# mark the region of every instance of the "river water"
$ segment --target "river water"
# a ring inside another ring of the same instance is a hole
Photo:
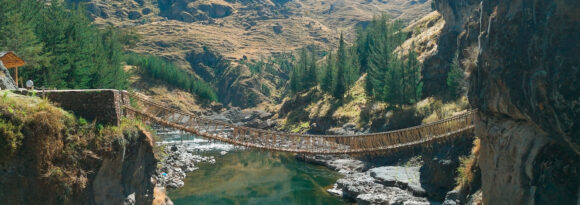
[[[198,164],[199,169],[193,172],[188,173],[184,187],[168,192],[169,196],[176,205],[203,204],[217,205],[222,204],[273,204],[277,205],[288,204],[349,204],[341,199],[326,192],[341,175],[326,168],[298,161],[293,154],[259,151],[246,149],[230,151],[226,154],[220,155],[219,142],[205,142],[190,145],[192,146],[218,147],[218,149],[200,152],[204,156],[213,155],[216,160],[215,164]],[[194,140],[198,142],[202,139],[198,138]]]

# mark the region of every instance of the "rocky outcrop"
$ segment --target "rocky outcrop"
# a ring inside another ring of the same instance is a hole
[[[437,50],[436,54],[426,58],[423,65],[422,74],[424,84],[423,89],[423,96],[443,96],[447,88],[446,79],[453,60],[456,56],[458,48],[458,37],[461,33],[462,36],[468,36],[474,40],[478,39],[476,34],[479,29],[472,24],[464,24],[468,19],[473,21],[475,17],[471,17],[471,12],[477,10],[478,1],[472,0],[459,2],[453,1],[449,1],[449,4],[441,4],[437,2],[433,2],[435,6],[442,15],[445,21],[445,25],[438,39],[437,46]],[[463,45],[462,51],[474,45],[470,44],[468,45]],[[459,55],[464,58],[466,58],[464,52],[460,52]],[[456,9],[461,6],[464,9]],[[470,32],[473,35],[465,35]]]
[[[353,200],[360,204],[424,204],[426,205],[431,203],[425,198],[414,196],[409,192],[394,186],[385,186],[378,182],[376,178],[370,175],[368,171],[364,173],[357,173],[349,174],[344,178],[338,180],[334,188],[328,191],[331,193],[342,197],[349,200]],[[405,182],[396,181],[392,183],[403,183]],[[413,173],[408,172],[405,174],[409,174],[413,175]],[[415,175],[419,175],[416,171]],[[392,168],[390,167],[382,167],[385,168]]]
[[[580,51],[580,47],[576,46],[580,40],[580,17],[578,13],[580,2],[573,0],[501,1],[486,0],[482,1],[470,0],[466,1],[436,0],[435,5],[447,22],[445,29],[449,38],[440,40],[440,48],[446,42],[450,44],[448,53],[459,51],[460,62],[468,62],[463,65],[469,77],[469,98],[472,105],[481,110],[476,132],[481,139],[481,147],[479,161],[482,177],[483,204],[569,204],[580,203],[580,174],[580,137],[580,100],[578,80],[580,60],[577,56]]]
[[[186,59],[189,63],[194,72],[206,81],[211,82],[213,81],[230,66],[229,61],[225,60],[224,57],[206,47],[198,49],[194,49],[187,54]]]
[[[273,114],[262,110],[255,110],[251,111],[245,110],[241,110],[240,108],[234,107],[220,113],[208,116],[209,119],[216,120],[229,123],[236,125],[245,126],[254,128],[265,129],[270,129],[276,126],[276,121],[272,120]]]
[[[16,87],[15,83],[6,67],[5,67],[1,61],[0,62],[0,90],[9,89],[16,89]]]
[[[244,65],[240,65],[238,66],[229,66],[219,79],[217,85],[219,91],[218,94],[221,102],[226,105],[234,106],[244,108],[254,107],[261,103],[269,100],[269,98],[259,91],[262,85],[261,78],[255,75],[251,75],[248,67]]]
[[[95,204],[151,204],[153,199],[153,190],[155,186],[151,179],[156,170],[157,160],[153,152],[153,144],[151,137],[142,133],[135,138],[129,138],[122,148],[122,153],[102,158],[100,165],[96,170],[96,175],[89,183],[92,187],[87,188],[86,195],[94,197]],[[93,202],[87,201],[92,204]]]
[[[157,0],[128,0],[120,1],[100,0],[64,0],[68,4],[75,4],[79,3],[83,5],[87,12],[90,18],[95,19],[117,19],[124,23],[132,24],[139,23],[145,23],[140,21],[144,20],[148,21],[152,19],[158,19],[157,15],[149,15],[153,14],[152,9],[157,4]]]
[[[345,156],[304,156],[298,155],[297,158],[310,163],[326,166],[337,171],[346,176],[337,181],[333,188],[328,190],[329,193],[353,202],[361,204],[430,204],[428,199],[420,196],[414,196],[415,192],[425,194],[424,191],[415,191],[422,190],[418,180],[420,175],[418,167],[411,167],[389,166],[377,167],[369,170],[364,168],[368,167],[367,162]]]
[[[260,89],[262,88],[264,79],[256,75],[252,75],[249,69],[246,65],[239,65],[232,63],[221,55],[213,51],[206,47],[201,47],[203,48],[193,50],[187,54],[186,58],[195,73],[207,82],[213,83],[217,87],[219,100],[222,104],[245,108],[253,107],[263,102],[268,101],[268,97],[263,94]]]
[[[195,0],[160,0],[158,2],[160,10],[160,15],[168,18],[186,22],[193,22],[202,20],[206,20],[210,18],[221,18],[226,17],[232,14],[234,10],[232,6],[228,2],[216,0],[197,1]]]

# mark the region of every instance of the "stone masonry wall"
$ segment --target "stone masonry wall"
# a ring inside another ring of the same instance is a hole
[[[83,118],[90,122],[95,121],[98,123],[106,125],[118,125],[122,117],[122,111],[121,107],[123,102],[127,100],[123,101],[121,91],[104,89],[96,89],[94,90],[58,90],[36,91],[36,95],[40,97],[47,97],[49,101],[53,102],[58,106]],[[29,94],[29,91],[17,91],[17,93],[24,94]]]

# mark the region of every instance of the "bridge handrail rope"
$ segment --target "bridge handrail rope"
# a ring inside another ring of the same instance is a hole
[[[165,106],[134,93],[122,91],[122,95],[127,95],[133,99],[143,103],[145,109],[156,111],[151,113],[133,107],[127,104],[123,105],[127,112],[149,119],[161,124],[202,136],[238,145],[263,149],[291,152],[318,154],[334,154],[370,152],[399,148],[423,143],[437,139],[454,136],[473,130],[476,110],[468,110],[464,113],[438,121],[413,127],[385,132],[367,134],[345,135],[320,135],[302,134],[279,132],[234,125],[229,123],[210,119]],[[158,117],[162,114],[172,114],[164,117]],[[179,115],[180,117],[175,123],[175,120]],[[184,118],[189,119],[185,123]]]
[[[473,109],[472,110],[468,110],[464,113],[447,118],[437,121],[416,126],[401,129],[382,132],[360,134],[350,135],[327,135],[307,134],[295,133],[272,131],[242,126],[235,125],[225,122],[215,120],[194,115],[190,113],[184,112],[180,110],[161,105],[158,103],[144,98],[135,94],[125,91],[128,95],[142,102],[155,106],[159,108],[189,116],[190,117],[206,121],[211,123],[228,125],[232,127],[236,127],[248,130],[255,131],[276,133],[280,133],[292,135],[308,137],[310,136],[325,137],[329,138],[342,137],[349,137],[353,136],[362,137],[370,137],[378,135],[386,134],[405,131],[418,129],[424,127],[432,127],[433,125],[440,124],[451,121],[459,119],[463,119],[468,116],[472,116],[477,110]]]

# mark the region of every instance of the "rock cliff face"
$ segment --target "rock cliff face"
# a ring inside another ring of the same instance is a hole
[[[192,22],[202,20],[206,20],[210,18],[222,18],[231,15],[233,11],[233,7],[228,2],[220,1],[206,1],[184,0],[159,0],[160,15],[172,19],[188,22]]]
[[[150,137],[142,132],[125,134],[123,142],[113,142],[110,147],[103,151],[97,151],[83,150],[73,154],[60,154],[71,149],[82,150],[78,147],[71,147],[70,139],[59,139],[63,136],[58,134],[54,136],[50,133],[42,132],[49,128],[39,125],[28,125],[24,134],[25,139],[19,151],[7,161],[0,162],[0,204],[143,204],[152,204],[154,185],[151,179],[156,169],[157,160],[153,153],[153,145]],[[59,168],[50,164],[61,164],[77,160],[76,164],[68,164],[64,167]]]
[[[259,89],[262,84],[261,81],[266,81],[256,76],[251,75],[248,66],[243,65],[228,67],[223,75],[219,76],[217,85],[219,93],[220,102],[227,105],[245,108],[257,106],[260,103],[268,101],[268,97],[263,94]]]
[[[6,67],[0,61],[0,89],[16,89],[16,86],[14,81],[10,75]]]
[[[528,1],[466,0],[462,1],[448,0],[436,0],[435,5],[447,22],[439,44],[440,48],[445,47],[433,61],[440,62],[441,68],[429,71],[435,76],[447,63],[456,50],[469,78],[469,98],[472,105],[480,110],[480,118],[476,132],[481,139],[480,162],[482,177],[483,204],[580,204],[580,198],[580,107],[579,78],[580,28],[580,2],[575,0],[542,0]]]
[[[124,147],[119,147],[123,152],[117,155],[109,156],[103,158],[100,165],[96,171],[96,175],[92,181],[92,186],[87,189],[86,194],[89,199],[93,195],[95,204],[151,204],[153,200],[153,190],[155,186],[151,179],[156,170],[157,160],[153,153],[153,143],[150,138],[141,132],[136,139],[130,140],[125,143]]]

